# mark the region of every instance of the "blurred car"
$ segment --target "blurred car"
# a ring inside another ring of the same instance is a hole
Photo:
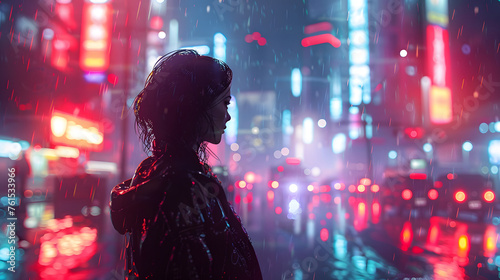
[[[450,218],[462,218],[467,219],[482,220],[490,218],[496,201],[496,197],[492,180],[480,174],[467,174],[450,174],[439,176],[436,181],[436,185],[443,194],[443,199],[440,207],[445,210]]]
[[[422,215],[425,216],[430,216],[434,215],[434,208],[440,201],[439,191],[435,188],[432,180],[423,173],[412,173],[408,175],[398,175],[385,178],[383,183],[380,186],[380,199],[383,209],[386,214],[395,214],[406,215],[410,213],[414,216]]]
[[[274,209],[276,214],[279,214],[278,223],[282,228],[289,231],[300,232],[305,226],[307,219],[308,206],[311,202],[314,194],[311,190],[311,181],[309,177],[304,174],[304,169],[298,161],[290,163],[287,159],[286,164],[271,168],[271,174],[268,186],[268,190],[267,199]]]

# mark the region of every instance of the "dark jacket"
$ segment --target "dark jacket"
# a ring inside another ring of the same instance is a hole
[[[128,279],[262,279],[259,264],[247,233],[236,214],[228,202],[219,180],[199,162],[198,158],[194,152],[180,149],[172,151],[161,156],[147,158],[137,168],[134,177],[114,187],[111,193],[111,217],[114,227],[118,232],[127,236],[125,273]]]

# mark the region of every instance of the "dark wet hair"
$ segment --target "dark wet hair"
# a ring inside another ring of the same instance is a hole
[[[162,56],[156,63],[146,81],[144,89],[138,94],[133,103],[136,130],[147,154],[152,151],[154,155],[166,146],[191,145],[200,145],[198,156],[203,162],[207,162],[206,144],[201,142],[201,136],[207,132],[202,119],[213,125],[212,118],[208,115],[207,111],[214,102],[230,85],[232,80],[232,71],[226,63],[212,57],[200,55],[194,50],[177,50]]]

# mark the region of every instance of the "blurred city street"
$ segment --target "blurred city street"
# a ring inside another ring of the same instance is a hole
[[[231,116],[219,145],[208,144],[211,166],[251,238],[265,279],[299,280],[314,279],[500,279],[500,0],[272,0],[0,0],[0,170],[0,280],[124,280],[126,238],[114,229],[110,217],[110,192],[114,186],[132,177],[138,165],[152,153],[142,147],[136,128],[133,103],[159,57],[177,49],[190,49],[226,62],[233,71],[228,112]]]

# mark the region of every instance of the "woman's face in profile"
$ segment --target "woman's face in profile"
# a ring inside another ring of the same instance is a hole
[[[228,112],[228,107],[231,99],[230,90],[227,90],[227,92],[217,98],[215,102],[208,110],[208,115],[212,118],[213,126],[207,123],[208,129],[202,140],[214,144],[220,144],[222,136],[226,128],[226,124],[231,118]]]

